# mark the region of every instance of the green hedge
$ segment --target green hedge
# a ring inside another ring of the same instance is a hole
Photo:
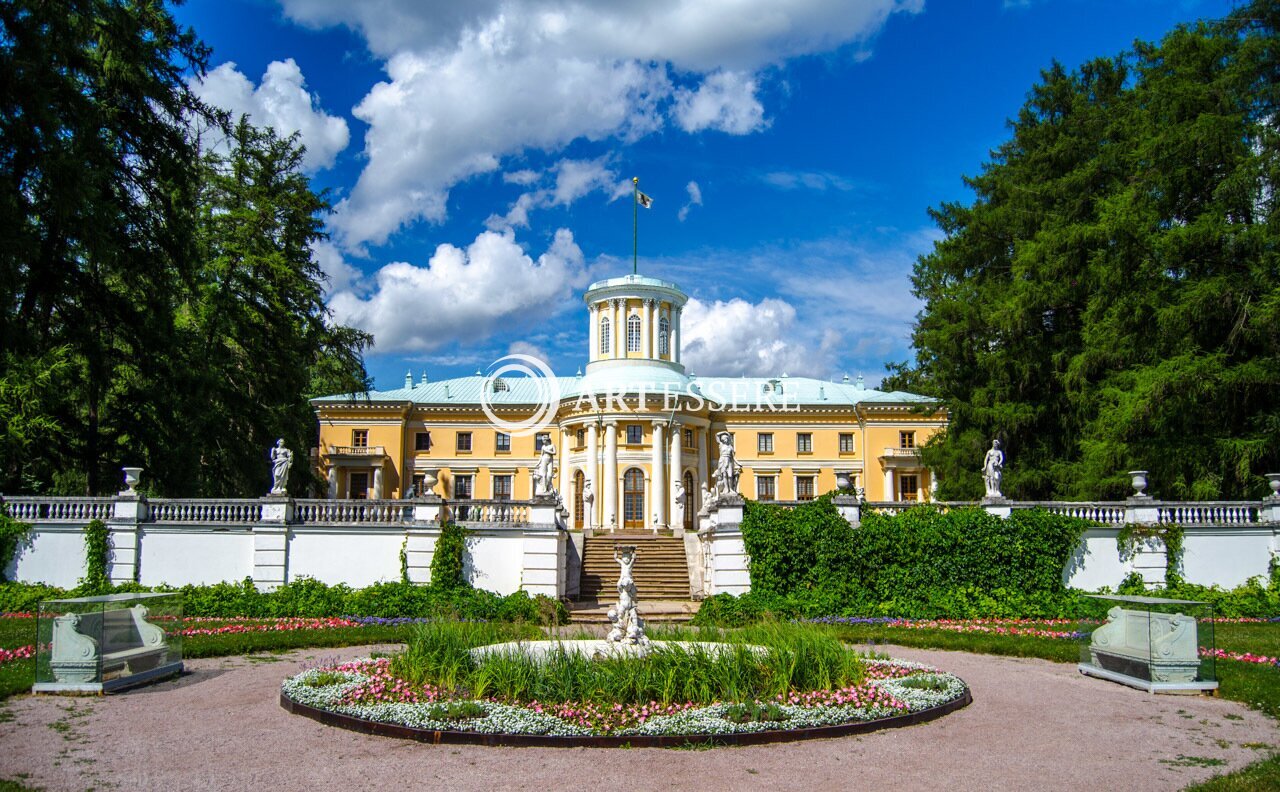
[[[460,618],[478,620],[522,621],[540,623],[568,623],[568,613],[563,603],[540,595],[533,597],[522,591],[505,596],[474,588],[445,588],[396,582],[379,583],[362,589],[353,589],[343,584],[330,585],[308,578],[300,578],[271,592],[260,592],[248,578],[241,582],[176,588],[123,585],[110,588],[114,592],[137,591],[180,591],[184,596],[184,613],[188,616],[231,618],[236,617],[325,617],[348,616]],[[86,594],[82,589],[66,590],[49,586],[3,582],[0,586],[0,612],[33,611],[41,600]],[[105,593],[97,588],[91,594]]]

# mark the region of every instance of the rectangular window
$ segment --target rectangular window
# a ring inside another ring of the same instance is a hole
[[[839,452],[843,454],[849,454],[854,453],[854,435],[851,433],[839,433]]]
[[[459,475],[454,477],[454,485],[453,487],[455,500],[470,500],[472,497],[472,476],[468,475]]]
[[[758,453],[772,453],[774,449],[772,433],[758,433]]]
[[[510,500],[512,493],[512,475],[495,475],[493,478],[493,500]]]
[[[904,501],[916,501],[918,493],[918,476],[913,474],[901,474],[899,477],[899,500]]]
[[[797,449],[798,453],[812,453],[812,433],[797,433]]]
[[[349,474],[348,486],[348,498],[353,499],[367,499],[368,495],[369,479],[369,474],[366,472],[353,472]]]
[[[576,433],[576,444],[577,448],[583,448],[585,445],[585,429],[578,429]]]
[[[774,501],[776,498],[776,479],[772,476],[756,477],[757,489],[757,501]]]
[[[503,432],[497,432],[495,438],[495,450],[499,453],[506,453],[510,452],[510,435]]]
[[[472,436],[471,432],[457,432],[456,450],[459,452],[470,452],[472,449]]]
[[[354,429],[352,432],[352,446],[358,448],[366,448],[368,445],[368,429]]]
[[[430,432],[417,432],[415,435],[415,451],[429,451],[431,444]]]
[[[643,444],[643,426],[636,424],[629,424],[626,428],[626,443],[630,445]]]
[[[900,431],[900,449],[915,449],[915,431]]]
[[[418,496],[425,495],[425,474],[413,474],[412,479],[412,496]]]
[[[695,432],[691,429],[683,429],[683,447],[687,449],[696,450],[697,446],[696,445]]]
[[[796,479],[796,496],[797,500],[804,501],[813,500],[815,497],[815,481],[813,476],[798,476]]]
[[[550,433],[543,432],[535,433],[535,453],[540,452],[543,447],[550,444]]]

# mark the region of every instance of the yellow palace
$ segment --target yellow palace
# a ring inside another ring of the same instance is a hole
[[[839,475],[871,501],[926,500],[935,482],[915,449],[946,424],[946,414],[932,400],[914,394],[867,389],[845,377],[838,382],[796,377],[748,378],[701,377],[686,372],[680,358],[681,313],[688,297],[674,284],[636,274],[592,283],[585,294],[589,326],[589,353],[585,373],[570,377],[478,375],[432,382],[406,380],[403,388],[313,399],[320,426],[317,464],[332,499],[399,498],[432,492],[450,500],[526,500],[534,497],[534,473],[550,464],[552,488],[560,493],[572,528],[692,530],[709,493],[722,441],[731,442],[741,471],[739,493],[758,500],[803,501],[835,489]]]

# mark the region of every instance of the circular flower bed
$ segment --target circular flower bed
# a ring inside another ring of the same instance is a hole
[[[939,717],[968,704],[972,699],[965,683],[953,675],[916,663],[867,659],[861,682],[837,688],[782,694],[768,700],[747,702],[610,704],[586,701],[520,702],[452,697],[431,683],[412,683],[393,674],[391,658],[367,658],[302,672],[283,681],[280,703],[288,710],[334,725],[372,733],[436,742],[461,742],[497,745],[679,745],[687,743],[739,744],[837,736],[917,723]]]

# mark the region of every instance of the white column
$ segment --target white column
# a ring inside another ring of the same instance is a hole
[[[671,428],[670,447],[668,463],[670,485],[668,489],[668,514],[673,519],[678,512],[675,507],[675,494],[677,490],[676,484],[682,480],[682,426],[678,423],[673,423]],[[689,501],[688,495],[686,492],[686,509]]]
[[[559,482],[558,489],[565,504],[571,511],[573,507],[573,499],[570,484],[570,467],[568,463],[568,454],[570,446],[570,429],[566,427],[561,427],[559,434],[560,441],[557,448],[559,469]],[[572,525],[572,518],[569,524]]]
[[[383,467],[379,465],[373,470],[373,499],[382,499],[384,495]]]
[[[885,501],[892,502],[897,500],[894,485],[894,473],[892,468],[886,468],[884,472]]]
[[[670,336],[669,340],[671,361],[680,362],[680,348],[679,344],[680,334],[681,313],[680,309],[673,306],[670,319]]]
[[[619,299],[611,300],[614,330],[612,339],[613,357],[619,358],[624,356],[625,344],[625,318],[623,308],[623,301]]]
[[[699,447],[697,456],[698,474],[698,480],[696,484],[698,491],[697,501],[699,510],[704,506],[701,500],[702,487],[708,486],[709,462],[708,457],[710,444],[709,440],[710,428],[706,427],[697,430]]]
[[[618,470],[617,447],[617,424],[616,420],[611,419],[604,422],[605,442],[604,469],[604,485],[601,497],[604,507],[604,512],[602,526],[614,531],[619,527],[618,520]]]
[[[585,480],[591,482],[591,489],[594,503],[590,513],[584,516],[584,526],[590,528],[600,525],[599,509],[594,506],[603,502],[598,479],[599,454],[598,441],[598,428],[597,423],[593,421],[587,425],[587,461],[585,473]]]
[[[651,358],[655,356],[656,347],[652,343],[653,334],[652,331],[652,299],[645,299],[642,303],[640,317],[641,315],[641,351],[644,358]]]
[[[334,501],[338,496],[338,467],[331,462],[327,472],[328,498]]]
[[[661,313],[660,304],[656,299],[649,304],[648,310],[650,322],[650,340],[652,353],[651,358],[660,358],[659,330]]]
[[[652,514],[646,516],[648,524],[653,525],[655,514],[657,527],[667,526],[666,501],[666,472],[664,463],[665,455],[663,436],[664,422],[654,420],[652,424],[652,442],[651,475],[652,487],[651,508]]]
[[[597,305],[593,303],[589,307],[589,338],[588,361],[596,360],[598,356],[598,347],[599,319],[597,311]]]
[[[938,481],[936,471],[930,469],[928,473],[930,480],[929,487],[930,499],[935,501],[938,488]]]

